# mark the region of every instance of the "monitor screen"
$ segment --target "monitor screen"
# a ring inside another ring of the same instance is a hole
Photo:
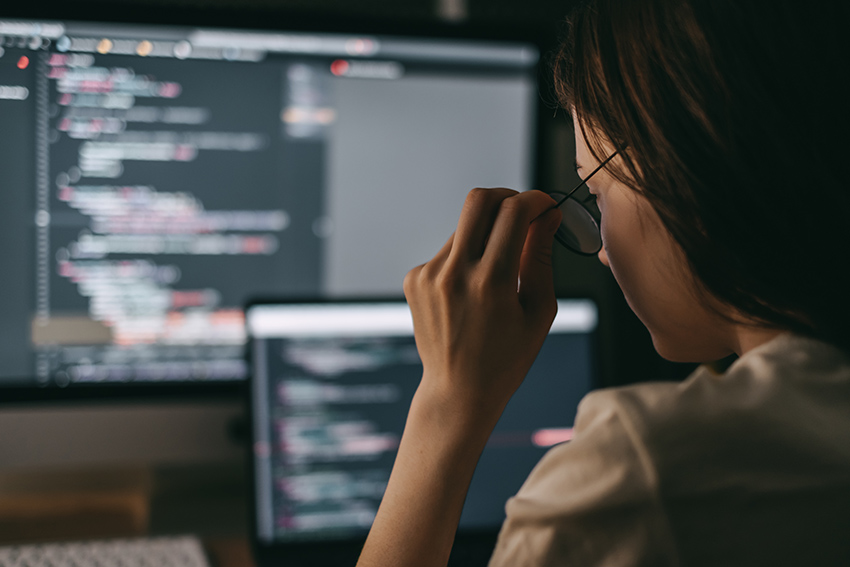
[[[374,518],[388,480],[410,404],[423,372],[416,348],[410,311],[404,302],[332,303],[258,304],[247,309],[253,372],[251,385],[255,534],[259,541],[270,544],[342,540],[365,536]],[[579,400],[597,384],[595,339],[598,317],[596,303],[585,299],[559,300],[558,313],[535,363],[504,411],[480,459],[468,493],[459,526],[459,532],[497,530],[504,520],[504,501],[515,494],[535,464],[551,446],[569,440]]]
[[[0,173],[0,387],[52,390],[147,384],[220,384],[245,380],[248,370],[243,354],[246,338],[243,306],[254,296],[315,297],[400,296],[404,273],[430,257],[452,233],[467,190],[480,185],[531,189],[534,173],[538,49],[531,43],[502,40],[309,31],[267,31],[90,22],[4,20],[0,13]]]

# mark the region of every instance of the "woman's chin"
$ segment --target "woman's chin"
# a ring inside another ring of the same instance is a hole
[[[732,352],[729,348],[718,345],[714,345],[700,337],[695,337],[689,341],[687,337],[677,336],[666,336],[660,333],[654,332],[650,328],[650,333],[655,351],[663,358],[671,362],[684,363],[701,363],[717,361],[729,356]]]

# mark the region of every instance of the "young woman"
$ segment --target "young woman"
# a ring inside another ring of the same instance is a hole
[[[659,353],[670,360],[708,362],[735,354],[739,358],[722,373],[702,367],[682,383],[651,383],[593,392],[580,404],[573,441],[551,449],[506,507],[507,517],[490,565],[850,565],[850,279],[845,249],[850,243],[850,187],[845,169],[850,136],[847,79],[849,13],[845,3],[831,1],[749,0],[596,0],[580,4],[571,17],[568,37],[554,67],[559,93],[575,124],[577,165],[602,213],[600,260],[610,267],[631,307],[648,328]],[[445,565],[469,481],[492,427],[533,361],[556,312],[550,258],[554,235],[569,243],[569,232],[584,235],[588,227],[570,199],[559,205],[545,193],[478,188],[469,194],[455,233],[431,261],[410,271],[404,283],[424,368],[387,491],[360,559],[360,566]]]

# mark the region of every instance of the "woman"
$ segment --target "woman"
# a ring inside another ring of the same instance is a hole
[[[844,249],[850,242],[850,189],[845,172],[850,124],[847,101],[848,7],[840,2],[769,0],[597,0],[581,4],[570,18],[569,34],[554,69],[559,93],[575,124],[576,161],[602,213],[600,260],[611,268],[631,307],[650,331],[656,350],[669,360],[708,362],[735,355],[739,358],[721,374],[703,366],[681,384],[651,383],[593,392],[580,404],[573,441],[551,449],[506,507],[507,517],[490,565],[849,565],[850,553],[850,287]],[[387,492],[361,556],[360,565],[445,565],[474,466],[491,430],[534,359],[556,311],[549,254],[563,214],[544,193],[490,189],[470,192],[454,235],[430,262],[411,271],[404,282],[424,367]]]

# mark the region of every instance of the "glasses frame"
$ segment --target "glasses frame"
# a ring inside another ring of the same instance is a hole
[[[560,208],[567,200],[572,198],[574,202],[585,210],[591,218],[595,220],[594,216],[584,203],[572,196],[580,189],[599,171],[621,151],[618,148],[605,159],[588,175],[584,178],[571,190],[558,200],[552,209]],[[600,232],[599,238],[600,244],[599,249],[593,252],[585,252],[575,249],[570,246],[565,244],[556,238],[559,244],[572,252],[580,255],[589,256],[596,255],[602,248],[602,244],[600,224],[595,222],[597,231]]]

